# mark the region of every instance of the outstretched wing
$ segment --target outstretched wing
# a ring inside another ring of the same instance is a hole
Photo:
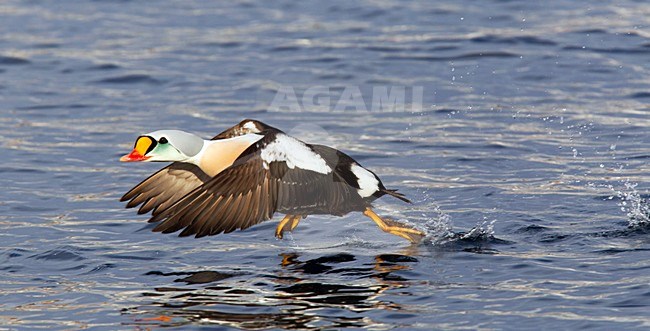
[[[296,153],[303,157],[320,157],[301,142],[294,139],[292,144],[274,144],[275,134],[270,134],[256,144],[249,147],[235,163],[204,184],[198,187],[174,204],[150,218],[149,222],[161,222],[153,230],[165,233],[170,233],[183,229],[180,236],[195,235],[199,237],[231,232],[237,229],[244,229],[271,218],[276,211],[288,213],[329,212],[332,206],[351,205],[364,205],[355,188],[348,184],[326,165],[322,158],[314,165],[308,164],[309,160],[295,158]]]
[[[158,211],[164,210],[189,193],[196,188],[202,185],[211,178],[207,175],[195,165],[181,162],[175,162],[150,176],[123,195],[120,201],[129,201],[125,207],[131,208],[141,205],[137,214],[143,214],[153,210],[153,215],[156,215]]]

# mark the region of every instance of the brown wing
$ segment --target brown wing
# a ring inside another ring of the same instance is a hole
[[[271,162],[266,170],[258,150],[239,159],[236,164],[223,171],[208,182],[192,191],[173,205],[152,217],[149,222],[163,221],[155,227],[154,231],[169,233],[184,229],[179,236],[195,235],[199,237],[231,232],[237,229],[244,229],[271,218],[276,211],[301,214],[316,213],[345,213],[351,211],[337,212],[337,208],[355,208],[365,205],[354,188],[348,185],[334,173],[324,174],[298,168],[290,169],[285,162]]]
[[[153,210],[153,215],[167,208],[189,193],[209,180],[211,178],[193,164],[175,162],[155,173],[134,187],[123,196],[120,201],[129,201],[125,207],[132,208],[142,204],[138,211],[138,214],[143,214]]]

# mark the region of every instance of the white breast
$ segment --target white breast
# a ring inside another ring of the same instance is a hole
[[[233,137],[234,138],[205,141],[204,145],[200,152],[194,157],[189,159],[187,162],[192,163],[200,167],[204,172],[210,176],[214,176],[232,165],[235,160],[241,155],[243,151],[264,137],[256,134],[247,134],[245,135]]]

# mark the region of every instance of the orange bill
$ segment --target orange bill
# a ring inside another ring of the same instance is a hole
[[[155,146],[156,142],[152,137],[146,136],[140,136],[136,141],[134,148],[131,153],[123,156],[119,159],[122,162],[135,162],[144,161],[150,158],[150,156],[146,156],[146,153],[150,152]]]

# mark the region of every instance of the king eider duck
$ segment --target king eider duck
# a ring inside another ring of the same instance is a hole
[[[340,216],[358,210],[371,219],[384,231],[404,238],[412,242],[419,242],[425,233],[394,221],[383,219],[372,210],[371,202],[386,194],[409,203],[408,199],[396,191],[385,188],[378,176],[341,151],[323,145],[307,144],[275,128],[258,121],[247,119],[219,134],[210,140],[205,140],[193,134],[176,130],[159,130],[139,136],[131,153],[120,158],[124,162],[173,162],[134,187],[122,197],[120,201],[128,201],[126,208],[139,207],[138,214],[152,213],[149,223],[158,222],[153,232],[171,233],[181,230],[180,236],[205,237],[247,228],[272,218],[276,212],[286,214],[275,230],[275,237],[282,239],[284,231],[293,231],[302,219],[311,214],[328,214]]]

